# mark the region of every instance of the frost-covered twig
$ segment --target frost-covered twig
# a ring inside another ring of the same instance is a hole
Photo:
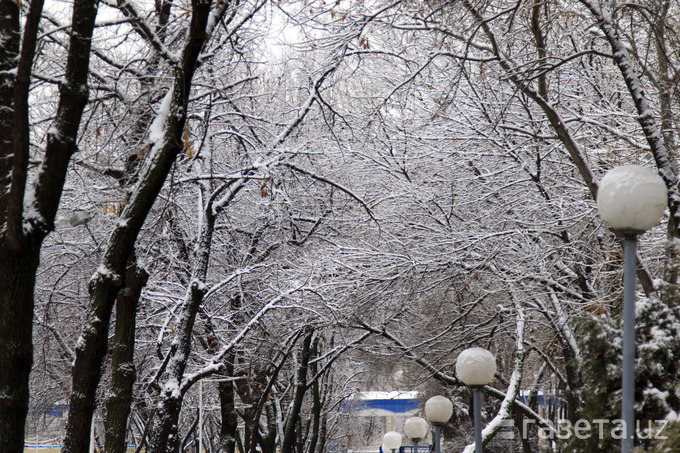
[[[311,171],[303,169],[297,166],[290,163],[284,164],[291,169],[298,172],[317,180],[330,185],[334,187],[348,195],[359,203],[373,220],[377,223],[377,220],[374,215],[371,209],[366,202],[361,199],[358,195],[354,194],[351,190],[336,182],[330,180]]]
[[[108,6],[119,9],[129,21],[133,29],[155,49],[166,60],[173,65],[179,64],[179,56],[168,49],[161,38],[155,33],[152,27],[144,18],[142,13],[138,11],[135,5],[128,1],[119,2],[105,1]]]
[[[181,385],[180,392],[183,394],[190,389],[192,385],[201,379],[217,372],[224,368],[224,357],[245,338],[248,333],[259,324],[262,318],[271,310],[277,307],[278,303],[300,289],[301,288],[294,288],[274,298],[259,310],[257,314],[250,319],[237,335],[214,356],[209,364],[196,372],[186,376]]]

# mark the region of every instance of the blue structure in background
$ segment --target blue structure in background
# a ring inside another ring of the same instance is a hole
[[[417,398],[417,392],[396,392],[398,391],[384,392],[375,391],[373,392],[362,392],[357,394],[353,399],[349,399],[342,402],[339,408],[339,412],[343,414],[350,414],[358,416],[380,416],[382,417],[415,415],[419,407],[419,401]]]
[[[63,417],[65,412],[67,412],[69,408],[68,404],[55,404],[47,409],[45,412],[46,415],[48,415],[56,417]]]
[[[538,393],[536,396],[536,401],[538,406],[550,405],[551,406],[559,406],[566,405],[566,401],[559,396],[549,395],[545,395],[542,393]],[[530,397],[529,395],[519,395],[518,400],[527,405]]]

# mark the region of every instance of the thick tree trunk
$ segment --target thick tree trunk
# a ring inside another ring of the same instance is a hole
[[[28,379],[32,364],[32,326],[35,267],[24,262],[30,255],[25,255],[21,249],[8,250],[6,245],[7,213],[9,204],[15,134],[14,92],[15,82],[14,70],[17,65],[20,41],[19,28],[19,5],[11,1],[0,1],[0,32],[5,38],[0,49],[0,215],[3,246],[0,250],[0,366],[3,370],[0,374],[0,451],[11,453],[23,452],[24,428],[28,407]]]
[[[133,258],[128,266],[126,277],[126,286],[118,295],[116,306],[116,316],[115,333],[112,360],[112,373],[110,390],[106,402],[105,439],[105,446],[107,453],[126,453],[126,445],[127,422],[130,412],[133,393],[133,386],[136,376],[134,364],[135,324],[138,303],[141,292],[148,278],[146,271],[136,265]]]
[[[29,399],[28,382],[32,361],[32,326],[35,278],[43,239],[52,228],[62,192],[69,161],[76,149],[75,145],[83,110],[88,100],[87,80],[91,40],[97,8],[97,0],[76,0],[74,4],[74,17],[65,72],[61,86],[56,118],[47,135],[47,144],[42,163],[30,195],[31,202],[25,211],[26,176],[29,157],[29,128],[28,95],[38,30],[43,4],[42,0],[32,0],[26,17],[23,40],[19,39],[20,31],[19,2],[4,0],[0,2],[0,35],[4,36],[0,51],[0,370],[0,452],[23,452],[25,424]]]
[[[327,416],[324,412],[321,417],[321,422],[320,426],[319,435],[318,447],[316,451],[322,452],[326,452],[327,436]]]
[[[91,420],[95,409],[97,384],[101,376],[101,369],[102,359],[106,355],[109,326],[111,311],[107,304],[100,303],[90,308],[86,324],[88,328],[79,337],[76,349],[76,360],[74,364],[72,375],[72,390],[69,403],[69,415],[66,427],[66,434],[62,451],[67,452],[79,452],[84,453],[89,450]],[[113,299],[118,292],[118,288],[122,280],[118,276],[115,281],[117,285],[108,286],[108,296],[99,299]]]
[[[0,48],[0,218],[3,222],[0,226],[0,230],[6,230],[6,215],[9,205],[11,180],[13,163],[13,152],[15,137],[15,114],[14,107],[15,71],[17,64],[21,39],[20,38],[19,4],[12,1],[0,1],[0,33],[3,37],[3,44]]]
[[[257,443],[260,447],[262,453],[277,453],[276,442],[277,425],[276,412],[273,402],[270,400],[265,403],[264,410],[266,414],[267,424],[268,424],[266,434],[262,435],[258,429],[257,438]],[[257,424],[254,428],[257,429]],[[253,451],[255,450],[253,446]]]
[[[281,453],[293,453],[295,450],[296,428],[305,394],[307,390],[307,374],[311,353],[311,344],[314,331],[310,329],[303,341],[303,346],[298,366],[297,379],[293,401],[291,409],[287,415],[284,431],[284,437],[282,440]]]
[[[2,367],[0,374],[0,451],[4,453],[23,453],[24,429],[29,399],[29,376],[32,365],[32,328],[34,301],[33,294],[35,275],[38,264],[37,252],[27,253],[25,249],[15,250],[6,249],[0,249],[0,346],[0,363]]]

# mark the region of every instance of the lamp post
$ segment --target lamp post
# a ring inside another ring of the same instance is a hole
[[[600,183],[597,198],[598,209],[603,220],[609,224],[614,231],[623,236],[624,260],[623,338],[622,395],[622,418],[624,425],[624,435],[621,441],[621,453],[632,453],[634,442],[635,344],[635,283],[637,236],[643,233],[657,224],[663,215],[667,202],[667,189],[663,180],[657,173],[648,168],[635,165],[629,165],[615,168],[607,172]]]
[[[493,380],[496,370],[496,363],[494,355],[489,351],[483,348],[475,347],[466,349],[459,354],[456,365],[456,373],[459,379],[465,384],[471,387],[473,391],[473,402],[475,437],[475,449],[476,453],[482,453],[481,420],[481,403],[480,390],[483,386],[488,384]]]
[[[411,417],[405,421],[404,427],[403,429],[406,436],[412,440],[414,445],[414,449],[413,453],[418,453],[418,442],[422,439],[427,435],[428,428],[428,424],[426,420],[420,417]]]
[[[428,420],[434,426],[434,441],[435,453],[440,453],[441,445],[441,427],[449,421],[453,413],[453,406],[450,400],[442,396],[435,396],[429,399],[428,399],[425,405],[425,414]]]
[[[401,447],[402,441],[402,437],[400,433],[394,431],[390,431],[385,434],[383,440],[383,453],[394,453]]]

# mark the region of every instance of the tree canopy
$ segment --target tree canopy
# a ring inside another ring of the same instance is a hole
[[[490,451],[538,451],[536,431],[507,442],[496,435],[510,419],[520,428],[525,420],[551,435],[558,420],[619,419],[622,282],[621,240],[598,216],[595,200],[602,175],[616,165],[637,164],[656,169],[668,188],[668,211],[660,224],[639,238],[636,417],[642,423],[679,417],[680,316],[678,298],[680,211],[676,138],[680,102],[679,5],[671,0],[629,2],[567,1],[394,1],[140,0],[55,2],[0,0],[0,437],[1,452],[23,452],[25,439],[53,431],[44,414],[65,407],[69,415],[58,440],[64,452],[87,452],[92,441],[115,453],[133,445],[148,452],[189,451],[201,442],[208,451],[301,453],[377,441],[375,426],[352,426],[339,408],[363,390],[419,390],[422,395],[444,394],[454,402],[454,420],[444,429],[450,451],[469,451],[469,394],[453,373],[458,352],[479,345],[497,354],[496,380],[484,389],[488,402],[484,440]],[[610,431],[603,437],[560,439],[560,446],[575,451],[617,451]],[[559,397],[562,406],[539,411],[538,394]],[[640,446],[655,447],[655,439],[639,436]]]

